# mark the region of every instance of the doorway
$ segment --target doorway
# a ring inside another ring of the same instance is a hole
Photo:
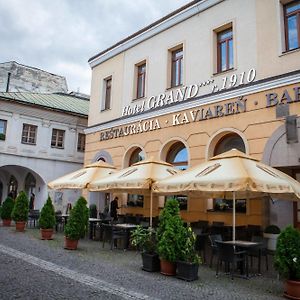
[[[293,206],[294,218],[294,227],[300,229],[300,201],[296,201],[298,202],[294,202]],[[295,169],[293,172],[293,178],[300,182],[300,169]]]

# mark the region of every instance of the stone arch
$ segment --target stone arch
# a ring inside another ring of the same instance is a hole
[[[205,156],[206,160],[207,160],[213,156],[214,156],[214,152],[215,148],[219,141],[227,135],[234,134],[240,136],[244,143],[245,147],[246,154],[249,154],[249,147],[247,139],[243,132],[240,131],[234,128],[223,128],[219,130],[212,135],[209,140],[206,147]]]
[[[185,147],[187,151],[187,161],[189,166],[190,164],[190,155],[188,143],[183,139],[180,137],[173,137],[173,138],[165,142],[162,146],[159,153],[159,158],[164,161],[166,161],[167,156],[170,149],[173,145],[179,142],[181,142]]]
[[[121,167],[125,168],[129,166],[130,162],[131,155],[132,155],[134,151],[139,148],[144,152],[145,158],[146,160],[146,153],[144,147],[139,144],[132,144],[134,145],[130,145],[130,147],[126,150],[122,160],[123,166]]]
[[[113,161],[111,156],[106,150],[102,150],[98,152],[96,152],[98,153],[94,156],[93,161],[94,162],[101,160],[102,160],[112,165],[113,165]]]

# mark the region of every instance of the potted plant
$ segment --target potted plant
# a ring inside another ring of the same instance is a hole
[[[287,279],[285,285],[285,290],[284,295],[291,299],[300,299],[300,231],[296,229],[291,226],[287,226],[281,233],[278,238],[277,245],[275,253],[274,262],[275,267],[281,275]]]
[[[46,240],[48,240],[52,239],[53,231],[53,227],[55,226],[56,222],[55,211],[50,196],[48,196],[48,198],[41,211],[40,217],[39,218],[39,222],[41,235],[41,239]]]
[[[89,207],[89,217],[92,218],[97,218],[97,208],[96,204],[91,204]]]
[[[78,245],[78,240],[85,235],[86,231],[87,231],[89,214],[87,206],[87,202],[85,198],[84,197],[80,197],[76,202],[73,208],[71,209],[69,218],[64,230],[65,236],[65,249],[74,250],[76,250]]]
[[[155,231],[152,227],[146,228],[141,227],[143,226],[138,225],[136,229],[131,233],[131,241],[132,245],[137,247],[138,249],[142,251],[141,253],[143,265],[142,269],[146,271],[153,272],[159,271],[160,269],[160,263],[158,255],[156,252],[156,238]]]
[[[195,249],[196,237],[191,227],[187,227],[186,230],[185,236],[183,236],[184,240],[183,248],[181,249],[180,256],[180,260],[177,261],[177,278],[183,279],[187,281],[192,281],[198,279],[198,272],[199,264],[203,262],[202,261],[200,257],[197,253]]]
[[[183,236],[185,236],[185,228],[179,214],[179,205],[177,199],[169,199],[160,214],[158,227],[157,232],[157,249],[160,259],[160,265],[161,273],[165,275],[176,275],[176,262],[180,257],[181,250],[185,242]]]
[[[28,219],[29,205],[29,201],[27,196],[25,192],[21,191],[16,198],[14,206],[12,213],[12,219],[15,221],[16,225],[16,230],[20,232],[24,232],[25,225]]]
[[[267,246],[268,250],[275,251],[276,249],[276,245],[277,239],[280,233],[280,229],[278,226],[274,225],[270,225],[266,227],[263,234],[264,238],[267,238],[268,241]]]
[[[14,202],[12,198],[11,197],[7,197],[3,203],[1,210],[1,218],[3,222],[3,226],[10,226],[11,224],[11,215],[13,210],[14,204]]]

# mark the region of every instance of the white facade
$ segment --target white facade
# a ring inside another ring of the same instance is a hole
[[[29,197],[31,193],[35,193],[35,198],[34,209],[41,209],[48,196],[48,192],[47,183],[65,174],[81,168],[83,164],[84,152],[77,151],[78,134],[82,133],[87,124],[87,117],[65,112],[61,112],[42,108],[19,104],[12,101],[1,101],[0,97],[0,120],[6,120],[6,127],[5,140],[0,140],[0,193],[0,198],[3,202],[9,192],[11,178],[13,175],[17,182],[17,192],[25,190]],[[79,196],[80,191],[68,191],[51,191],[50,195],[57,209],[64,210],[67,203],[76,201]],[[22,143],[22,136],[23,124],[29,124],[37,126],[36,144],[26,144]],[[64,147],[61,149],[51,147],[51,143],[52,129],[60,129],[65,131],[64,142]],[[26,182],[26,177],[30,172],[33,176],[33,182]]]

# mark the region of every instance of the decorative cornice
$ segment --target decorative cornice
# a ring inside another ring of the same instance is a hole
[[[247,95],[275,88],[300,82],[300,71],[298,71],[282,75],[261,80],[246,85],[233,88],[227,91],[211,94],[204,95],[180,102],[163,108],[159,108],[149,111],[149,110],[139,114],[127,117],[123,117],[90,127],[84,130],[86,134],[96,133],[96,132],[136,122],[142,119],[156,118],[165,115],[201,106]]]
[[[203,11],[225,0],[203,0],[201,1],[194,1],[182,7],[168,15],[153,23],[130,36],[124,39],[107,49],[103,51],[89,59],[89,63],[91,68],[92,68],[113,57],[156,35],[170,28]]]

